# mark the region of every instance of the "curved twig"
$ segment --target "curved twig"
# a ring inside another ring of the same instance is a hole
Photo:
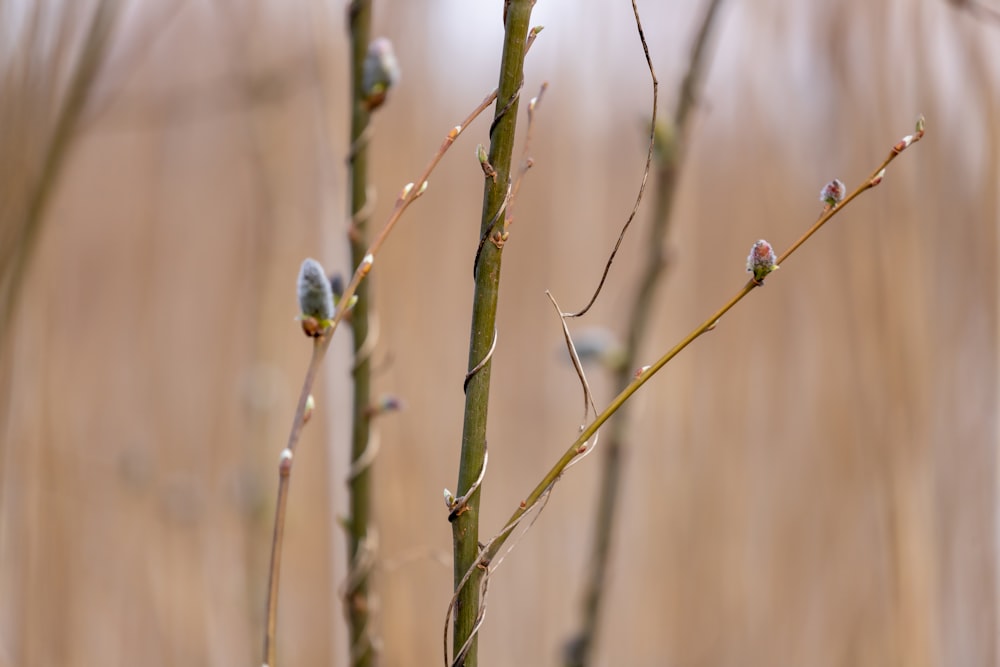
[[[498,333],[495,328],[492,344],[487,353],[480,362],[477,363],[466,375],[463,384],[463,392],[467,391],[469,383],[474,376],[482,370],[491,359],[496,348],[498,337]]]
[[[636,0],[632,0],[633,12],[641,43],[652,82],[653,96],[650,132],[646,160],[639,191],[632,209],[620,232],[614,247],[607,261],[597,288],[584,308],[567,316],[576,318],[585,315],[596,301],[604,285],[617,253],[629,228],[637,213],[644,194],[653,157],[658,100],[658,82],[649,52],[637,7]]]

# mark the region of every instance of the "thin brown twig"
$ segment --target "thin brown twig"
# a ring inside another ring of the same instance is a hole
[[[526,175],[533,166],[533,160],[530,156],[530,149],[533,135],[535,114],[548,87],[548,83],[543,81],[537,95],[529,101],[527,112],[527,124],[522,151],[521,165],[514,180],[507,208],[507,212],[504,222],[504,234],[514,220],[513,212],[519,191]]]
[[[554,297],[550,291],[546,290],[545,294],[549,299],[556,311],[559,317],[564,337],[564,340],[574,368],[577,374],[583,390],[584,412],[584,422],[588,418],[590,408],[596,414],[597,410],[592,393],[570,332],[566,323],[566,319]]]
[[[276,664],[276,649],[275,645],[280,565],[283,542],[283,533],[291,471],[295,450],[305,423],[305,417],[311,389],[328,346],[328,335],[314,339],[311,359],[306,373],[286,447],[281,454],[279,466],[279,484],[276,505],[274,528],[272,540],[266,609],[266,630],[264,640],[264,665],[272,667]]]
[[[645,165],[638,194],[632,209],[619,234],[618,238],[608,259],[597,287],[587,304],[580,311],[566,315],[574,318],[582,316],[587,313],[596,301],[603,288],[617,253],[624,239],[625,235],[637,213],[644,194],[653,157],[658,100],[658,82],[649,52],[637,6],[636,0],[632,0],[632,7],[639,36],[652,82],[653,97],[651,126]]]

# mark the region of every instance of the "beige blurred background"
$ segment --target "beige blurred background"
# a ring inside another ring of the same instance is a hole
[[[939,0],[729,1],[723,6],[668,245],[671,260],[644,355],[650,362],[743,286],[749,245],[764,236],[782,251],[816,218],[820,186],[835,176],[855,186],[924,113],[927,138],[893,163],[882,185],[852,205],[635,398],[599,665],[981,666],[998,664],[997,259],[1000,216],[1000,25]],[[294,276],[306,255],[345,272],[347,104],[344,2],[125,1],[47,207],[14,315],[3,323],[0,373],[0,666],[259,665],[265,582],[277,466],[310,350],[295,321]],[[491,459],[483,496],[484,533],[493,533],[574,437],[580,420],[579,387],[560,355],[561,334],[544,289],[570,310],[586,302],[639,186],[651,89],[628,3],[539,0],[533,23],[546,26],[526,63],[526,91],[551,83],[534,130],[533,161],[505,251],[489,431]],[[456,483],[482,176],[472,154],[489,129],[484,117],[461,138],[383,250],[372,273],[381,334],[375,356],[377,391],[399,395],[407,409],[378,421],[379,626],[385,665],[441,664],[441,635],[450,589],[450,531],[440,493]],[[417,176],[447,131],[495,86],[502,33],[500,1],[375,2],[376,34],[391,36],[404,69],[402,83],[374,120],[375,221],[383,221],[399,188]],[[345,512],[347,336],[341,337],[318,390],[322,417],[306,429],[292,483],[279,622],[279,655],[285,665],[345,665],[348,657],[338,590],[345,573],[345,544],[336,519]],[[601,457],[599,453],[571,469],[539,520],[495,574],[480,647],[484,665],[554,665],[578,618]],[[0,1],[2,241],[18,226],[94,3]],[[668,114],[702,2],[639,2]],[[623,334],[649,211],[643,208],[595,309],[573,327],[602,326]],[[590,371],[600,406],[610,400],[610,379]],[[38,25],[23,20],[41,6]]]

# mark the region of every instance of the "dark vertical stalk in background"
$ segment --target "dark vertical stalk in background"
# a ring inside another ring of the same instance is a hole
[[[679,88],[674,116],[655,130],[655,154],[654,211],[645,247],[646,255],[633,300],[622,362],[615,372],[615,385],[619,392],[632,382],[642,341],[648,329],[656,289],[666,266],[664,243],[668,232],[680,168],[686,150],[689,120],[698,98],[698,90],[704,76],[706,48],[721,0],[709,0],[698,34],[693,45],[687,70]],[[621,406],[617,420],[613,421],[605,444],[600,493],[596,512],[590,571],[584,594],[581,628],[567,643],[564,658],[566,667],[586,667],[593,664],[593,653],[606,586],[607,573],[613,529],[620,492],[623,450],[630,422],[630,405]]]
[[[345,611],[349,626],[350,648],[350,664],[356,667],[369,667],[377,662],[369,624],[371,611],[369,596],[369,567],[370,561],[368,534],[371,511],[371,467],[362,459],[368,447],[370,432],[369,424],[370,388],[370,356],[367,352],[371,306],[371,292],[368,280],[357,287],[357,302],[351,313],[351,325],[354,351],[353,384],[354,390],[352,424],[351,466],[348,478],[350,515],[347,520],[349,560],[347,582],[344,592]],[[351,117],[349,166],[351,223],[349,229],[352,266],[359,266],[367,252],[370,210],[367,199],[368,183],[368,131],[371,113],[365,101],[366,93],[363,86],[363,69],[371,34],[371,0],[352,0],[349,10],[351,69]]]
[[[51,57],[53,62],[35,62],[36,55],[24,47],[21,54],[25,61],[21,90],[10,90],[5,80],[3,88],[13,99],[0,101],[13,109],[16,121],[12,123],[11,113],[0,113],[4,121],[14,126],[0,127],[0,133],[17,132],[15,123],[45,123],[54,111],[54,121],[37,177],[29,186],[23,210],[15,210],[9,219],[0,220],[0,233],[5,239],[0,245],[0,347],[6,339],[24,278],[42,227],[44,216],[81,121],[85,108],[91,97],[97,76],[106,59],[114,25],[120,10],[120,0],[102,0],[95,8],[74,63],[69,68],[71,72],[67,89],[61,97],[36,95],[37,91],[45,91],[60,79],[61,50],[72,41],[73,21],[77,18],[72,12],[65,12],[70,19],[56,27],[54,52],[41,57]],[[24,39],[44,43],[43,32],[51,18],[41,7],[25,11],[36,31]],[[20,114],[15,105],[28,105],[37,104],[39,108]],[[5,218],[11,206],[9,201],[0,206]],[[10,200],[17,201],[23,194],[8,193]],[[48,106],[56,98],[60,103],[54,110]],[[34,156],[25,159],[30,165]]]
[[[507,200],[518,109],[518,99],[523,82],[523,66],[529,23],[534,0],[508,0],[505,12],[505,35],[494,121],[491,125],[489,159],[496,176],[485,180],[480,232],[485,239],[475,267],[475,289],[471,329],[461,456],[457,489],[460,498],[465,496],[480,476],[486,452],[486,433],[491,371],[491,363],[488,358],[493,348],[503,241],[503,208]],[[459,592],[456,603],[453,643],[456,664],[472,667],[477,664],[477,638],[472,636],[479,618],[482,570],[476,570]],[[481,486],[465,498],[465,505],[455,512],[453,520],[454,564],[454,582],[457,589],[466,573],[475,565],[479,556],[479,511]],[[471,644],[462,651],[471,636]]]

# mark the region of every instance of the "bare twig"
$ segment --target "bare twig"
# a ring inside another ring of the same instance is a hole
[[[312,356],[306,373],[286,447],[281,454],[279,464],[279,482],[276,505],[274,528],[272,540],[266,609],[266,628],[264,640],[264,665],[271,667],[276,666],[276,649],[275,645],[280,565],[283,542],[283,533],[292,465],[294,460],[295,449],[306,421],[307,406],[314,381],[328,346],[329,336],[321,336],[313,340]]]
[[[591,390],[581,363],[569,329],[566,323],[566,316],[560,309],[555,299],[547,289],[546,294],[559,316],[565,343],[573,365],[581,384],[583,390],[584,410],[583,418],[585,422],[588,417],[590,408],[597,413]]]
[[[533,160],[530,155],[530,150],[533,134],[535,114],[548,87],[548,82],[543,82],[537,95],[529,101],[527,116],[527,125],[522,152],[521,164],[513,183],[504,223],[504,233],[514,221],[514,208],[520,188],[528,171],[533,167]]]
[[[636,215],[643,197],[653,157],[658,100],[658,82],[649,52],[637,6],[636,0],[632,0],[632,5],[635,21],[651,79],[653,93],[651,126],[648,145],[647,156],[639,190],[633,207],[621,230],[617,240],[604,268],[599,284],[588,302],[580,311],[567,315],[571,317],[580,317],[587,313],[596,301],[604,285],[617,253],[624,239],[625,235]]]

